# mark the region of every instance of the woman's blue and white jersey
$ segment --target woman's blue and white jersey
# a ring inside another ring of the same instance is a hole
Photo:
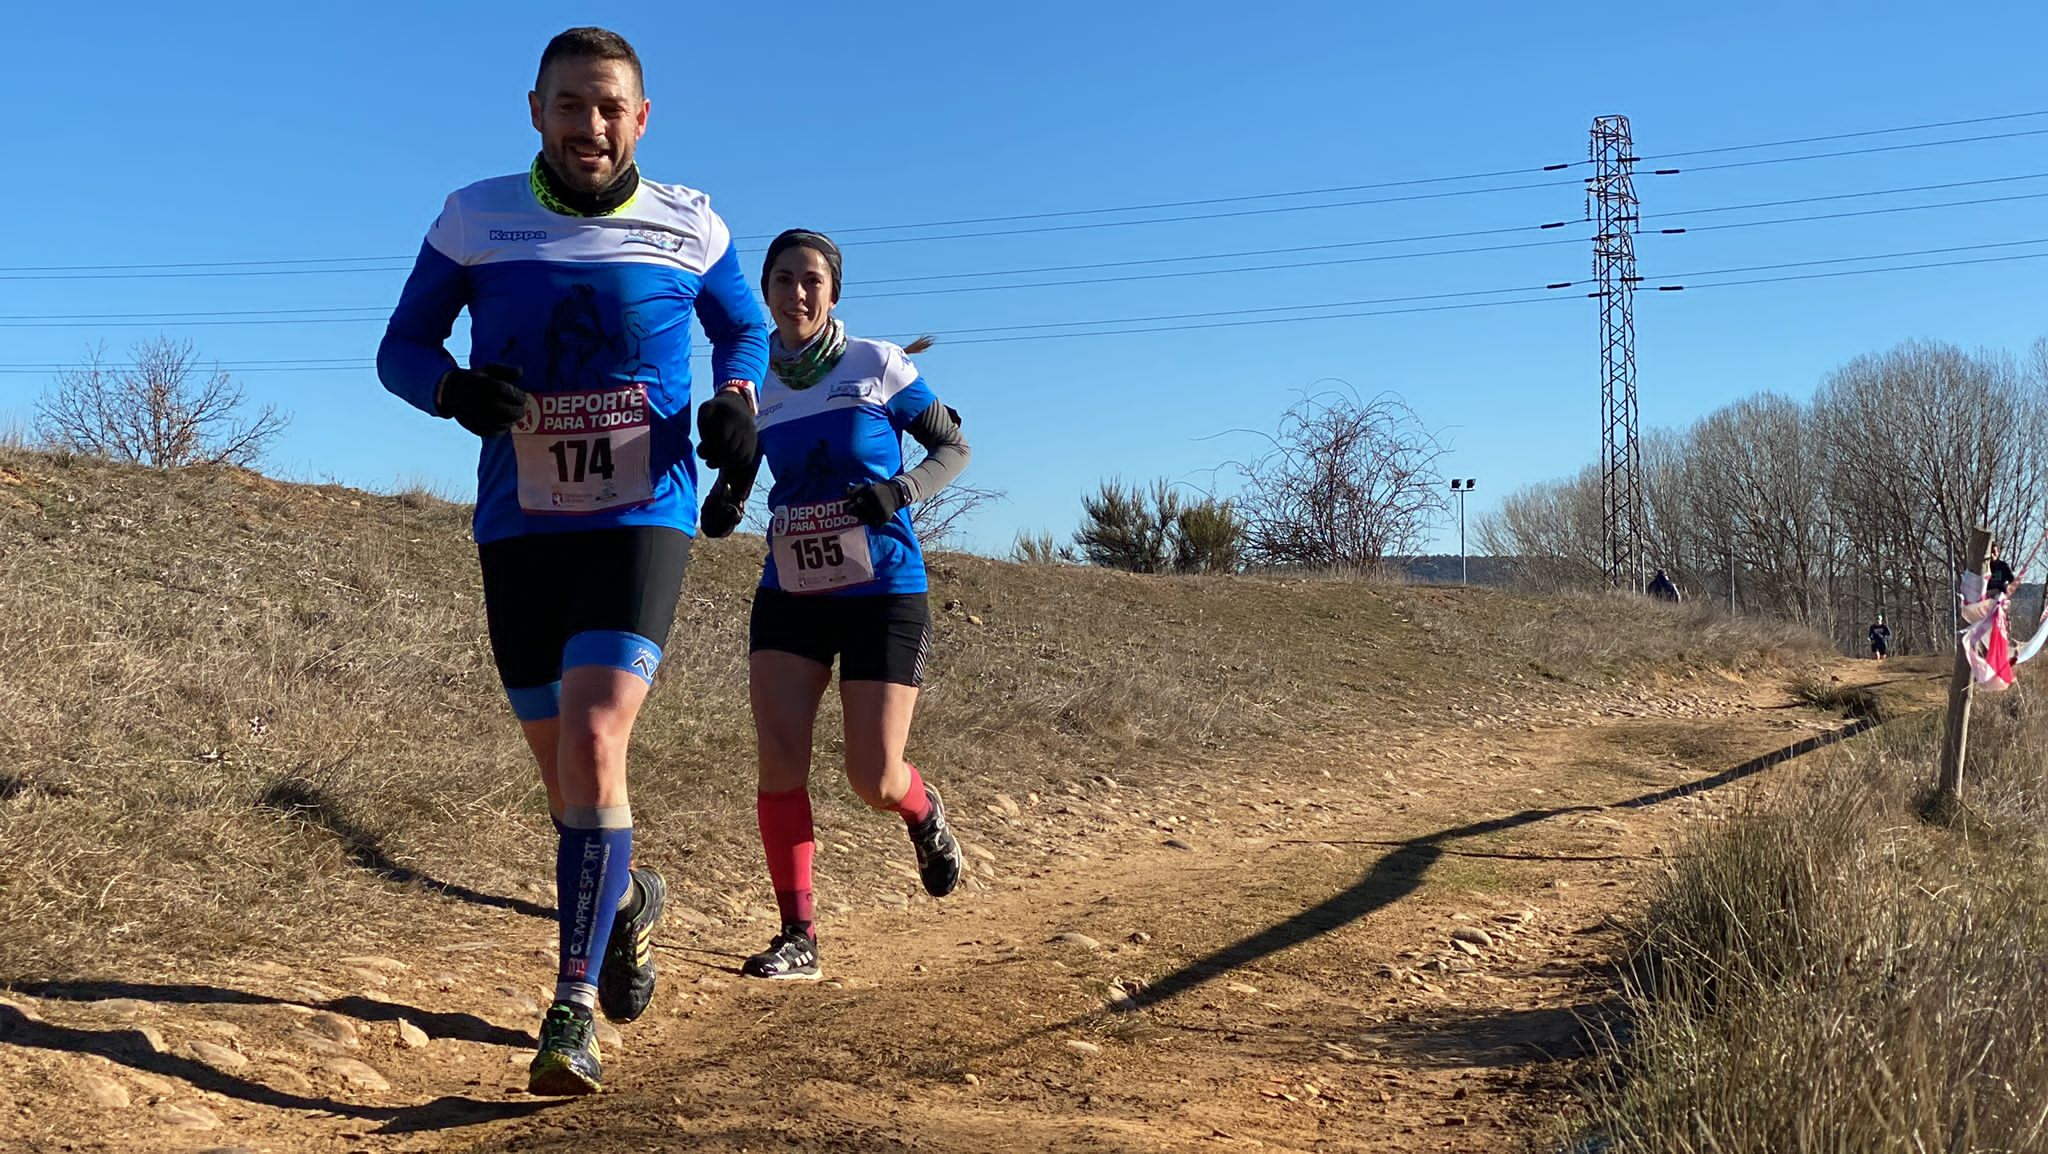
[[[794,593],[866,595],[926,592],[928,579],[907,506],[881,528],[867,528],[845,508],[849,485],[886,481],[904,471],[902,432],[937,399],[900,347],[890,343],[849,337],[841,360],[822,380],[804,390],[791,389],[770,369],[762,388],[758,421],[761,450],[774,479],[768,496],[771,518],[762,586]]]
[[[634,525],[661,525],[694,533],[697,524],[696,477],[691,438],[690,318],[697,315],[711,341],[714,381],[759,380],[765,368],[767,327],[740,268],[728,229],[700,191],[642,181],[632,199],[608,216],[580,217],[551,212],[534,197],[528,173],[484,180],[451,194],[422,247],[378,352],[378,373],[387,390],[433,414],[437,382],[456,363],[444,347],[456,317],[466,307],[471,314],[471,368],[494,362],[518,367],[531,400],[526,416],[508,435],[487,439],[481,445],[474,529],[479,543],[522,535]]]

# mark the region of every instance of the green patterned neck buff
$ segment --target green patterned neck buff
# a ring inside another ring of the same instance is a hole
[[[629,201],[637,191],[639,183],[638,165],[632,165],[607,188],[595,193],[585,193],[570,189],[557,180],[545,166],[542,156],[537,154],[529,173],[529,183],[532,194],[543,207],[558,214],[585,217],[604,216],[616,211]]]
[[[846,347],[846,338],[843,323],[836,317],[829,317],[823,330],[799,351],[790,353],[783,349],[778,334],[771,338],[770,364],[777,377],[791,389],[802,390],[813,386],[831,372],[843,355]]]

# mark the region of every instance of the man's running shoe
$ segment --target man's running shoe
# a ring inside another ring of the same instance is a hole
[[[539,1049],[530,1066],[528,1093],[545,1096],[580,1096],[599,1092],[602,1087],[601,1055],[595,1037],[595,1023],[589,1009],[566,1003],[555,1003],[548,1010],[541,1026]]]
[[[924,821],[910,826],[909,833],[915,848],[920,876],[927,893],[934,897],[943,897],[951,893],[958,883],[963,867],[961,850],[949,827],[942,801],[936,789],[927,784],[924,788],[931,805],[931,812]]]
[[[640,1016],[650,1003],[655,990],[657,974],[652,952],[652,934],[665,908],[666,886],[661,874],[650,868],[631,869],[632,884],[638,886],[642,899],[639,911],[629,918],[622,911],[614,921],[598,979],[598,1004],[606,1018],[614,1022],[630,1022]]]
[[[791,980],[814,981],[820,979],[822,973],[816,941],[799,923],[785,923],[766,951],[749,957],[740,969],[743,976],[771,980]]]

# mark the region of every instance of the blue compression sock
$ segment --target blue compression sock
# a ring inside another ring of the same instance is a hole
[[[620,806],[604,808],[570,807],[561,819],[556,872],[560,923],[558,980],[554,1000],[594,1008],[599,971],[616,913],[630,883],[632,832],[630,808]]]

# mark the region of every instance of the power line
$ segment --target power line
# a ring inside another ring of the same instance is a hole
[[[37,316],[0,316],[0,328],[187,327],[298,324],[353,324],[386,323],[390,312],[385,305],[290,310],[233,310],[181,313],[52,314]],[[1690,233],[1748,228],[2030,200],[2048,199],[2048,192],[1925,204],[1776,218],[1660,230],[1669,233]],[[367,316],[322,315],[303,317],[296,314],[330,314],[370,312]],[[1560,282],[1547,287],[1569,287],[1573,282]],[[268,318],[277,313],[290,314],[272,319],[239,319],[244,318]],[[1067,283],[1094,284],[1101,281],[1079,281]],[[1210,270],[1224,272],[1244,270]]]
[[[1508,226],[1227,252],[1203,253],[1047,266],[863,279],[860,284],[924,283],[933,281],[1018,275],[1028,275],[1293,254],[1448,239],[1457,239],[1559,229],[1583,221],[1562,221],[1550,223]],[[390,312],[388,304],[315,308],[168,312],[49,314],[34,316],[0,316],[0,322],[96,320],[242,316],[271,316],[376,311],[380,320]]]
[[[199,327],[250,325],[383,323],[389,316],[388,304],[276,310],[218,310],[142,313],[0,315],[0,328]],[[2048,192],[2043,192],[1723,223],[1674,227],[1655,230],[1667,234],[1719,231],[2048,199]],[[1485,235],[1555,229],[1573,221],[1551,224],[1343,242],[1281,248],[1048,267],[1045,271],[1076,270],[1225,259],[1271,253],[1315,252],[1425,240],[1434,236]],[[1361,260],[1312,261],[1123,278],[1080,278],[1052,282],[854,295],[857,300],[1008,288],[1074,287],[1134,280],[1318,267],[1363,262]],[[1682,210],[1676,216],[1687,218],[1724,212],[2047,178],[2048,172],[2022,175]],[[1520,244],[1431,251],[1369,258],[1365,261],[1509,250],[1540,245]],[[948,274],[880,280],[866,283],[890,283],[1030,272],[1035,270],[1002,270],[998,272]],[[1579,243],[1576,239],[1543,243]]]
[[[1128,325],[1227,316],[1339,308],[1532,292],[1548,292],[1584,286],[1581,281],[1558,281],[1548,283],[1401,296],[1131,317],[1103,318],[937,331],[931,335],[946,339],[955,335],[1078,327],[1092,325]],[[1676,280],[1683,277],[1718,276],[1737,273],[1936,254],[2048,244],[2047,238],[1926,249],[1696,271],[1649,278],[1659,280]]]
[[[2034,239],[1951,246],[1894,252],[1830,258],[1820,258],[1661,275],[1650,279],[1665,281],[1676,281],[1691,277],[1727,275],[1737,273],[1811,267],[1874,260],[1885,260],[1929,255],[2021,247],[2048,244],[2048,236]]]
[[[1083,216],[1229,204],[1555,172],[1587,164],[1585,160],[1391,181],[1139,204],[840,228],[839,234],[959,227],[973,224],[1062,219]],[[0,280],[56,278],[18,276],[22,274],[220,270],[223,275],[302,275],[316,273],[405,271],[413,258],[409,253],[369,256],[288,258],[256,260],[17,266],[0,266]],[[1044,229],[1027,229],[852,241],[849,246],[1029,234],[1050,231],[1214,219],[1273,212],[1290,212],[1563,186],[1573,183],[1560,181],[1433,193],[1420,196],[1362,200],[1148,220],[1095,222]],[[1658,160],[1733,152],[2048,116],[2048,110],[2032,111],[1664,153],[1643,159]],[[1910,143],[1880,148],[1763,159],[1742,165],[1771,164],[2048,134],[2045,129]],[[279,269],[274,266],[367,264],[377,262],[397,267],[305,269]],[[770,239],[769,233],[738,238],[750,242]],[[1728,166],[1718,165],[1684,170],[1698,173]]]
[[[1687,285],[1652,285],[1657,291],[1692,291],[1697,289],[1757,285],[1877,274],[1893,272],[1938,269],[2042,259],[2048,258],[2048,251],[1950,261],[1929,262],[1864,269],[1837,270],[1826,272],[1755,278],[1732,281]]]
[[[1661,216],[1695,216],[1747,210],[1829,202],[1928,191],[1935,191],[2048,178],[2048,172],[2032,173],[1843,193],[1815,195],[1741,204],[1699,208],[1670,210]]]
[[[1755,143],[1666,152],[1640,158],[1643,162],[1771,148],[1900,133],[2042,117],[2048,115],[2048,109],[1893,127],[1855,131]]]
[[[1026,228],[938,234],[862,242],[848,242],[848,246],[1005,237],[1158,224],[1193,222],[1410,202],[1550,188],[1580,188],[1577,181],[1552,181],[1300,205],[1277,206],[1175,216],[1158,216],[1132,220],[1071,223]],[[354,267],[221,269],[194,271],[184,264],[174,269],[127,272],[92,271],[38,272],[0,271],[0,281],[125,280],[314,275],[406,271],[411,264]]]
[[[215,269],[196,271],[75,272],[0,273],[0,281],[138,280],[157,279],[208,279],[232,277],[252,277],[404,272],[411,270],[411,264],[385,264],[354,267]],[[275,263],[310,263],[306,261],[280,261]],[[343,258],[316,258],[326,260],[338,260]],[[191,265],[179,265],[175,268],[189,268]]]
[[[1278,263],[1217,269],[1184,270],[1001,285],[980,285],[854,294],[848,299],[863,301],[870,300],[997,291],[1100,285],[1268,271],[1281,271],[1459,255],[1500,252],[1586,243],[1583,237],[1567,237],[1558,239],[1507,244]]]
[[[1147,328],[1130,328],[1077,333],[1059,333],[986,337],[947,342],[950,347],[1021,340],[1049,340],[1072,336],[1134,335],[1150,332],[1170,332],[1249,325],[1288,323],[1309,320],[1340,319],[1453,311],[1575,299],[1554,294],[1509,301],[1489,301],[1419,306],[1408,308],[1352,312],[1306,317],[1285,317],[1215,322]],[[365,370],[374,368],[374,361],[336,359],[330,364],[299,364],[265,365],[259,362],[221,363],[219,368],[242,372],[287,372]],[[0,374],[45,374],[79,366],[0,364]],[[116,369],[134,366],[101,366]]]
[[[1934,203],[1777,218],[1681,228],[1655,230],[1664,234],[1677,234],[1769,226],[1781,224],[1823,221],[1903,213],[1946,208],[2035,200],[2048,198],[2048,192],[2035,193]]]
[[[1318,309],[1353,308],[1362,306],[1538,292],[1569,285],[1535,284],[1502,288],[1469,290],[1293,305],[1240,308],[1135,317],[1103,318],[1092,320],[1046,322],[936,331],[930,334],[951,344],[953,336],[1115,324],[1122,325]]]
[[[0,267],[0,272],[46,272],[213,268],[224,268],[308,264],[331,264],[406,260],[411,258],[392,255],[373,256],[257,259],[209,261],[20,266]]]
[[[1226,268],[1182,270],[1001,285],[976,285],[849,294],[848,300],[858,301],[982,292],[1100,285],[1269,271],[1279,271],[1461,255],[1480,254],[1584,243],[1584,238],[1569,237],[1550,240],[1244,266]],[[269,319],[239,319],[264,316],[263,310],[240,310],[215,316],[203,313],[169,314],[58,314],[40,317],[0,317],[0,328],[77,328],[100,327],[201,327],[245,325],[366,323],[386,321],[388,310],[372,315],[334,316],[338,312],[366,313],[378,305],[317,310],[290,310],[294,315]],[[1315,251],[1352,245],[1325,246],[1282,251]],[[1232,253],[1188,259],[1224,259]],[[153,321],[138,318],[155,315],[173,319]],[[324,314],[308,317],[301,313]]]
[[[1251,320],[1221,321],[1143,328],[1114,329],[1084,332],[995,336],[948,342],[951,347],[1033,340],[1050,340],[1075,337],[1138,335],[1314,321],[1457,311],[1554,302],[1575,299],[1550,295],[1503,301],[1488,301],[1294,317],[1273,317]]]
[[[1030,268],[930,274],[882,278],[864,278],[861,284],[920,283],[929,281],[1015,275],[1027,275],[1186,262],[1280,255],[1446,239],[1455,239],[1557,229],[1583,220],[1413,235],[1218,253],[1191,254],[1150,258],[1141,258]]]
[[[1692,166],[1681,169],[1655,170],[1650,175],[1673,175],[1681,173],[1698,173],[1777,164],[1905,151],[1942,146],[2048,135],[2048,129],[2034,129],[2015,132],[1864,148],[1743,161],[1735,161],[1703,166]]]
[[[1580,294],[1564,294],[1557,290],[1580,287],[1583,282],[1553,282],[1545,284],[1354,300],[1136,317],[1103,318],[939,331],[947,347],[1093,336],[1138,335],[1297,322],[1441,312],[1581,299]],[[2034,239],[1705,270],[1643,278],[1643,287],[1659,291],[1690,291],[1701,288],[1734,287],[1896,272],[1953,268],[2048,258],[2048,251],[1751,278],[1707,283],[1675,283],[1681,278],[1726,276],[1749,271],[1765,271],[1924,255],[2048,244],[2046,237]],[[375,362],[358,358],[302,358],[288,360],[219,362],[219,369],[246,372],[281,372],[369,370]],[[1408,308],[1355,310],[1355,306],[1510,295],[1518,293],[1542,293],[1505,301],[1465,301]],[[44,374],[79,367],[73,364],[0,364],[0,374]],[[1292,311],[1314,315],[1280,317],[1251,315]],[[994,334],[959,340],[949,338],[963,334]],[[1086,329],[1073,332],[1043,332],[1050,328]],[[1160,323],[1192,319],[1203,323]],[[106,365],[114,370],[134,366]],[[699,353],[692,360],[709,359]]]
[[[963,279],[1190,262],[1344,249],[1433,240],[1483,236],[1566,227],[1584,220],[1488,228],[1253,250],[1023,268],[880,278],[865,284],[916,283],[945,279]],[[2048,172],[2031,173],[1772,200],[1759,202],[1675,210],[1662,216],[1684,217],[1960,188],[2048,178]],[[318,274],[340,272],[404,271],[399,266],[337,269],[303,269],[207,272],[168,272],[163,274],[54,276],[0,275],[1,280],[80,279],[150,279],[156,276],[191,277]],[[1064,281],[1035,285],[995,286],[950,290],[861,294],[870,299],[899,295],[931,295],[931,291],[985,291],[989,288],[1063,287],[1082,282]],[[1966,206],[2029,198],[2019,197],[1959,201],[1944,205],[1916,206],[1840,215],[1873,215],[1926,208]],[[47,318],[11,317],[5,321],[47,319],[51,321],[100,319],[94,314],[67,314]],[[320,310],[276,310],[308,313],[383,309],[387,306],[352,306],[346,309]],[[1265,271],[1269,268],[1308,267],[1337,262],[1314,262],[1298,266],[1264,266],[1243,271]],[[1416,255],[1446,255],[1490,250],[1483,248],[1471,248]],[[1707,227],[1726,228],[1778,222],[1747,222],[1738,225],[1706,226],[1682,231],[1705,231]],[[1786,223],[1838,218],[1825,216],[1783,218]],[[156,314],[108,314],[107,319],[127,319]],[[1228,270],[1209,270],[1187,275],[1207,275]],[[0,322],[0,327],[20,327]]]
[[[1243,203],[1303,196],[1329,195],[1473,180],[1535,175],[1568,169],[1585,161],[1574,161],[1554,164],[1446,176],[1426,177],[1370,183],[1105,207],[1046,211],[895,225],[874,225],[834,229],[835,236],[875,232],[1068,218],[1077,216],[1174,209],[1222,204]],[[743,240],[767,240],[773,237],[766,234],[739,238]]]
[[[255,313],[255,319],[223,319],[202,314],[164,314],[165,319],[140,319],[142,315],[83,320],[84,315],[59,320],[51,319],[25,321],[12,319],[0,321],[0,328],[87,328],[162,327],[167,328],[386,323],[390,316],[387,308],[375,315],[336,316],[332,315],[265,318]],[[330,310],[334,312],[360,312],[364,310],[350,308]],[[175,319],[189,316],[206,319]]]

